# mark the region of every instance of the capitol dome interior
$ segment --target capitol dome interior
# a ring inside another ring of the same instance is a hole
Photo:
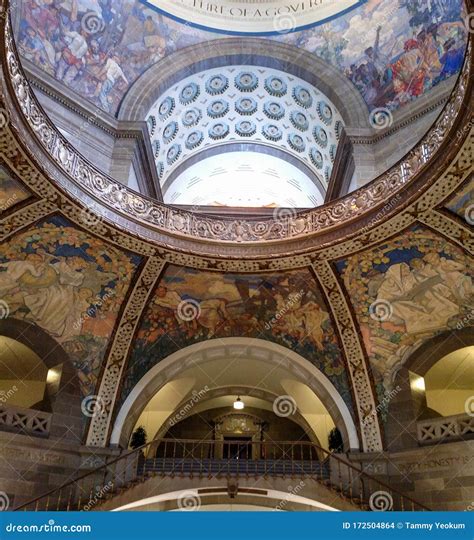
[[[288,2],[283,0],[0,0],[0,510],[53,511],[384,511],[474,510],[474,299],[472,254],[474,216],[473,17],[471,0],[332,0]]]

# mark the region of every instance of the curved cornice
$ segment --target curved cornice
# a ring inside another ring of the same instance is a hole
[[[255,38],[229,38],[204,42],[178,51],[164,58],[149,68],[131,87],[123,99],[118,112],[118,119],[136,121],[145,119],[149,110],[165,91],[182,79],[205,70],[234,65],[252,65],[280,70],[304,80],[324,94],[332,101],[343,117],[345,124],[353,128],[366,128],[372,131],[369,119],[369,110],[361,95],[347,77],[334,67],[308,52],[286,44]]]
[[[279,259],[288,255],[288,264],[295,264],[295,256],[324,248],[359,237],[362,241],[369,231],[385,223],[417,200],[438,181],[447,164],[452,162],[470,130],[470,108],[472,83],[472,64],[469,46],[465,64],[455,90],[438,120],[418,145],[400,162],[380,177],[350,195],[319,208],[280,219],[258,219],[238,220],[205,216],[168,207],[133,192],[99,171],[79,154],[51,123],[38,103],[23,73],[13,40],[10,25],[2,18],[1,23],[6,29],[2,63],[4,74],[2,82],[4,106],[11,120],[7,128],[21,144],[38,169],[71,199],[94,211],[125,234],[139,237],[147,243],[176,252],[184,252],[224,259]]]

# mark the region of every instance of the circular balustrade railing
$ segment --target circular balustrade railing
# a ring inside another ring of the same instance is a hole
[[[264,256],[271,257],[307,252],[348,238],[377,226],[411,203],[434,183],[447,163],[451,162],[464,138],[468,135],[471,122],[470,108],[472,79],[471,34],[463,68],[451,97],[433,126],[417,145],[399,162],[386,172],[362,188],[340,199],[308,211],[300,212],[277,209],[272,217],[240,219],[204,215],[171,207],[132,191],[102,172],[82,156],[65,138],[46,115],[29,84],[22,68],[8,17],[1,17],[1,29],[4,33],[2,57],[3,65],[3,99],[10,118],[8,129],[12,130],[40,170],[74,200],[121,229],[148,241],[178,250],[221,257],[255,258]]]

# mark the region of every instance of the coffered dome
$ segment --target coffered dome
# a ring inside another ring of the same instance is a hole
[[[259,66],[236,65],[202,71],[182,80],[160,96],[148,113],[147,120],[159,178],[165,202],[177,202],[181,204],[312,207],[323,203],[344,124],[341,115],[331,100],[314,86],[296,76],[277,70]],[[244,187],[242,197],[226,196],[225,190],[235,188],[242,180],[246,184],[245,175],[253,186],[252,190]],[[198,184],[200,195],[182,194]],[[265,160],[258,165],[258,154],[264,154]],[[268,182],[259,177],[267,171]]]

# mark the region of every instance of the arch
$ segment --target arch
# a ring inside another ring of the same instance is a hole
[[[180,504],[183,499],[202,507],[223,505],[222,497],[227,495],[227,489],[212,486],[206,490],[195,488],[154,495],[150,497],[125,504],[117,508],[112,509],[112,511],[139,511],[146,507],[150,510],[158,511],[171,510],[176,510],[180,508]],[[232,504],[256,507],[260,509],[269,511],[273,510],[300,511],[304,510],[332,512],[339,511],[338,508],[307,496],[302,496],[286,491],[281,491],[277,489],[258,489],[246,488],[245,495],[238,496],[243,501]]]
[[[424,378],[425,374],[442,358],[459,349],[474,345],[474,327],[468,327],[462,328],[462,324],[468,324],[469,320],[458,325],[457,330],[444,332],[407,351],[404,362],[399,364],[393,376],[392,394],[387,394],[390,398],[388,406],[387,417],[385,428],[385,436],[386,448],[391,451],[399,451],[418,447],[417,423],[427,411],[426,397],[424,390],[413,389],[410,372]],[[399,430],[401,425],[405,426],[403,430]]]
[[[205,403],[221,396],[231,395],[251,397],[255,397],[273,403],[278,396],[274,393],[266,390],[252,387],[238,386],[230,386],[228,387],[220,387],[212,389],[206,392],[205,399],[199,403]],[[292,416],[292,420],[303,429],[311,441],[319,446],[322,446],[316,434],[298,409]],[[154,435],[152,439],[157,439],[164,438],[172,419],[175,413],[169,416]],[[189,402],[189,398],[181,401],[176,408],[176,410],[185,410],[185,406]],[[187,419],[193,415],[192,408],[180,418],[180,421]]]
[[[76,370],[62,346],[41,328],[25,321],[12,318],[0,319],[0,335],[10,338],[24,345],[33,350],[49,370],[61,365],[60,380],[47,384],[47,391],[51,406],[52,418],[51,423],[50,436],[77,443],[83,437],[83,415],[81,409],[82,396],[80,388],[80,383]]]
[[[346,450],[357,450],[360,446],[357,431],[349,409],[339,393],[326,376],[310,362],[298,354],[280,345],[259,339],[241,338],[225,338],[191,345],[171,355],[157,364],[145,374],[132,390],[120,408],[115,419],[110,439],[110,445],[126,446],[132,429],[149,400],[169,381],[190,366],[216,359],[228,360],[233,357],[245,357],[256,361],[282,366],[304,382],[318,397],[326,407],[335,424],[341,432]]]
[[[410,354],[405,362],[403,367],[423,377],[440,359],[461,348],[474,345],[474,327],[468,327],[452,331],[446,331],[428,340],[413,351],[410,351]]]
[[[314,55],[290,45],[257,38],[227,38],[219,40],[216,48],[216,39],[182,49],[164,58],[152,66],[134,82],[123,99],[117,114],[118,120],[129,121],[143,121],[150,108],[163,93],[177,82],[184,78],[204,70],[232,65],[254,65],[282,70],[300,78],[317,88],[332,101],[343,117],[347,128],[366,128],[373,132],[373,128],[370,124],[368,107],[354,84],[337,69]]]

